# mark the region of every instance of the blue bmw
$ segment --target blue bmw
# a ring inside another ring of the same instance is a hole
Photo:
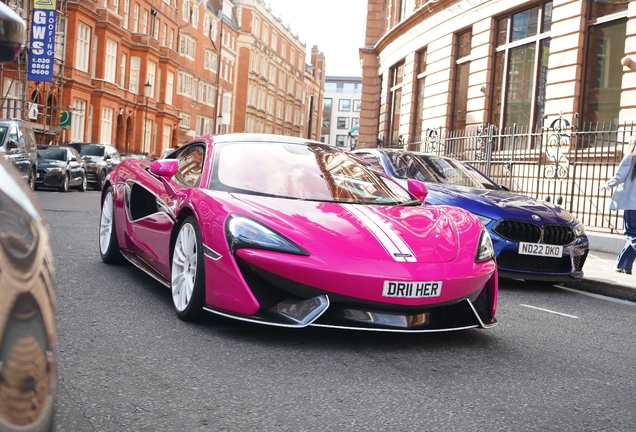
[[[482,221],[490,233],[495,250],[500,277],[538,281],[555,282],[582,278],[584,265],[589,249],[589,242],[583,227],[571,213],[555,205],[523,195],[511,192],[494,182],[477,170],[459,161],[441,156],[393,149],[367,148],[352,151],[359,157],[378,167],[399,182],[404,182],[410,178],[425,182],[429,190],[426,203],[452,205],[471,211]]]

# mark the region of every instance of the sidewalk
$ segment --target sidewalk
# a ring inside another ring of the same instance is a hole
[[[590,240],[590,250],[583,268],[584,276],[582,280],[564,282],[563,286],[588,292],[636,302],[636,266],[632,275],[623,274],[615,272],[615,262],[618,254],[622,249],[625,240],[623,236],[587,233]]]

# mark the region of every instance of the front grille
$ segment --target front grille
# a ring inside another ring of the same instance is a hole
[[[503,251],[497,257],[497,262],[498,266],[504,269],[543,272],[548,272],[569,273],[572,271],[570,255],[564,256],[560,258],[525,255],[521,255],[515,252]]]
[[[541,229],[538,225],[531,223],[511,220],[503,219],[493,228],[494,232],[504,238],[512,241],[538,243],[541,237]]]
[[[86,173],[87,181],[90,182],[94,182],[98,179],[97,178],[95,173],[91,171],[87,171]]]
[[[534,223],[503,219],[493,227],[493,232],[508,240],[519,242],[538,243],[539,242],[552,245],[567,245],[572,243],[575,239],[575,235],[573,229],[567,226],[561,225],[546,225],[542,227]]]
[[[547,225],[543,227],[544,231],[543,236],[543,243],[554,245],[567,245],[572,243],[575,239],[575,235],[573,229],[567,226],[559,225]]]

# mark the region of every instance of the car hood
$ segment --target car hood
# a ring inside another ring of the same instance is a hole
[[[82,156],[82,158],[85,162],[90,163],[103,163],[104,161],[103,157],[97,156]]]
[[[426,203],[451,205],[463,208],[471,212],[495,219],[505,218],[547,223],[575,223],[575,219],[568,211],[544,201],[523,195],[503,190],[496,190],[440,184],[428,183],[429,193],[426,199]]]
[[[317,242],[337,253],[370,260],[402,260],[426,263],[437,262],[446,262],[454,259],[458,254],[460,246],[458,231],[454,218],[447,214],[444,207],[428,206],[381,206],[295,200],[239,194],[235,194],[236,198],[251,206],[261,222],[285,235],[302,246]]]
[[[37,161],[38,167],[43,168],[64,167],[68,164],[64,161],[55,160],[51,159],[38,158]]]

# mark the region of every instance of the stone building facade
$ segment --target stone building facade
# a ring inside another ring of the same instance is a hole
[[[569,124],[584,128],[618,127],[625,122],[631,123],[636,117],[636,3],[629,1],[560,0],[544,1],[453,0],[368,0],[365,44],[360,50],[363,84],[359,145],[370,146],[417,142],[427,130],[438,128],[461,134],[489,123],[502,132],[511,128],[536,130],[562,115]]]

